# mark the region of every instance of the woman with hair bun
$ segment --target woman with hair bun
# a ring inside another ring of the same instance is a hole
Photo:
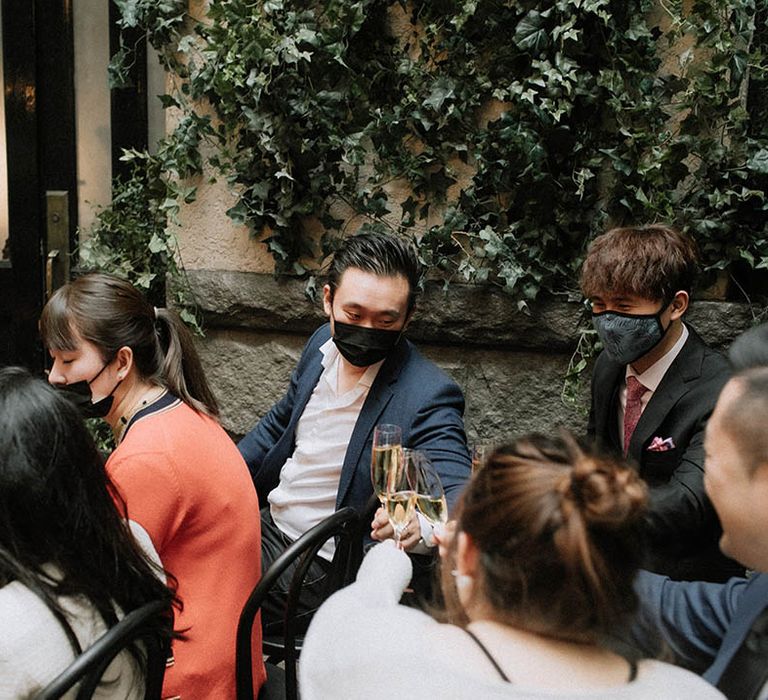
[[[455,535],[441,551],[445,622],[438,622],[423,612],[397,605],[411,574],[411,564],[406,554],[385,542],[374,547],[364,559],[356,583],[332,596],[317,612],[306,638],[300,666],[301,693],[304,700],[333,697],[399,698],[403,697],[476,698],[650,698],[719,698],[719,692],[689,672],[656,661],[627,659],[612,650],[611,641],[637,607],[632,583],[642,555],[640,535],[647,488],[631,467],[582,451],[568,434],[556,440],[532,435],[495,450],[464,491],[458,510]]]
[[[190,333],[173,310],[153,308],[129,282],[110,275],[92,272],[58,289],[44,307],[40,323],[43,340],[53,360],[48,380],[73,398],[86,416],[103,417],[113,430],[117,446],[105,465],[108,473],[126,504],[129,519],[147,532],[164,567],[176,578],[183,608],[176,620],[176,628],[185,638],[175,641],[164,684],[164,697],[217,698],[235,697],[235,639],[240,610],[260,577],[260,525],[258,500],[247,468],[238,450],[217,421],[218,407],[204,376]],[[264,681],[259,624],[254,626],[254,677],[258,686]]]

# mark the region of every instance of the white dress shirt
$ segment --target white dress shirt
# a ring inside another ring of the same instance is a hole
[[[369,367],[351,390],[339,395],[338,382],[340,355],[331,338],[321,347],[323,371],[297,425],[295,449],[292,455],[282,467],[279,484],[268,496],[273,520],[280,530],[294,540],[335,511],[341,471],[350,438],[371,386],[384,360]],[[328,560],[333,559],[334,543],[331,539],[318,554]]]
[[[619,391],[618,431],[622,449],[624,449],[624,416],[627,395],[626,378],[633,375],[647,390],[641,399],[641,415],[671,365],[681,351],[689,335],[687,327],[683,323],[681,335],[669,351],[660,358],[641,374],[636,373],[629,363],[626,368],[625,378]]]

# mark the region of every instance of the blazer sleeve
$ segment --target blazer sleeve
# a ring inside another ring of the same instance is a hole
[[[471,473],[471,462],[463,423],[464,399],[461,389],[452,381],[446,378],[441,382],[435,383],[433,391],[416,412],[407,437],[408,446],[425,452],[436,467],[445,491],[449,512],[452,511]]]
[[[659,485],[652,484],[647,519],[648,527],[647,534],[653,540],[667,541],[670,536],[674,536],[681,548],[690,540],[698,540],[704,532],[710,531],[718,520],[704,487],[704,450],[703,446],[706,416],[700,423],[680,458],[679,464],[667,483]]]
[[[299,366],[292,371],[289,387],[286,393],[268,412],[247,435],[240,440],[237,446],[247,465],[255,484],[259,481],[260,471],[264,459],[267,454],[277,443],[288,429],[293,409],[296,392],[299,380]]]
[[[294,409],[297,392],[302,381],[303,375],[320,346],[330,335],[329,327],[327,323],[316,331],[305,345],[298,363],[292,373],[286,394],[272,406],[268,412],[247,435],[238,442],[238,448],[248,467],[257,490],[267,482],[271,486],[265,490],[264,497],[273,486],[276,478],[273,474],[271,479],[262,473],[262,467],[268,454],[288,432]]]
[[[723,357],[707,349],[702,368],[702,376],[684,396],[662,425],[661,431],[666,435],[680,436],[680,454],[644,451],[641,475],[648,480],[651,487],[648,521],[648,534],[652,539],[668,543],[671,536],[684,548],[688,542],[701,540],[702,535],[716,531],[719,522],[704,487],[704,440],[706,425],[721,390],[730,377],[730,369]],[[678,462],[667,480],[657,481],[656,474],[663,474],[668,467],[667,459]]]
[[[654,656],[665,650],[663,645],[674,654],[676,663],[701,674],[712,662],[717,654],[747,584],[747,578],[733,578],[724,584],[693,581],[673,581],[667,577],[641,570],[634,585],[640,600],[640,609],[631,631],[632,643],[647,655]]]

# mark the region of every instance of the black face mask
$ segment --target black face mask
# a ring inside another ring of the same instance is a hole
[[[118,380],[110,393],[105,397],[96,402],[93,402],[90,384],[95,381],[112,361],[111,359],[102,368],[90,381],[82,380],[72,384],[62,385],[55,385],[57,389],[63,393],[67,399],[77,407],[83,418],[102,418],[106,416],[111,409],[114,399],[113,394],[123,380]]]
[[[403,330],[390,330],[370,328],[340,322],[334,319],[334,329],[333,340],[342,356],[353,365],[359,367],[366,367],[385,359],[398,342]]]

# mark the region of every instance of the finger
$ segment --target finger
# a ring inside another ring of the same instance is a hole
[[[401,543],[404,549],[408,550],[416,545],[421,540],[421,531],[420,522],[417,516],[415,514],[406,527],[401,538]]]
[[[372,539],[380,541],[394,537],[394,532],[392,527],[388,520],[383,524],[373,528],[371,534]]]
[[[379,508],[374,515],[374,517],[371,523],[371,527],[374,529],[380,528],[388,523],[388,518],[383,508]]]

